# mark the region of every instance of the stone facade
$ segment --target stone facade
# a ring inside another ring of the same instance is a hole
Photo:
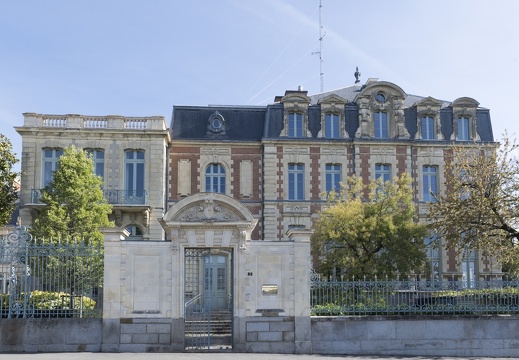
[[[111,218],[119,228],[130,227],[141,229],[132,235],[142,239],[163,240],[165,235],[157,219],[165,213],[164,205],[166,182],[166,153],[170,138],[164,117],[142,117],[63,115],[46,115],[31,113],[24,113],[24,126],[15,128],[22,137],[22,167],[20,215],[22,224],[31,224],[33,216],[41,205],[38,200],[38,191],[45,186],[46,167],[51,168],[56,161],[56,152],[73,145],[96,153],[96,171],[101,171],[103,175],[105,196],[114,208]],[[136,168],[132,174],[140,178],[131,182],[132,190],[128,189],[130,178],[126,167],[128,151],[143,153],[142,168]],[[143,184],[139,183],[141,175]]]
[[[166,213],[161,222],[172,242],[123,241],[124,236],[118,228],[105,229],[105,268],[103,318],[106,324],[114,327],[120,337],[104,347],[104,351],[123,351],[184,350],[184,328],[187,319],[190,279],[186,259],[189,249],[210,249],[206,256],[232,255],[232,266],[227,269],[225,298],[230,293],[228,308],[234,309],[232,313],[233,318],[232,343],[233,349],[245,351],[249,348],[259,350],[258,343],[275,341],[277,347],[302,352],[310,352],[310,311],[309,272],[310,230],[294,230],[288,233],[289,241],[251,241],[251,233],[257,222],[247,208],[232,198],[221,194],[200,193],[189,197],[178,203]],[[253,329],[258,326],[276,327],[282,336],[278,339],[266,339],[264,334],[259,334]],[[307,323],[306,327],[294,328],[294,322]],[[262,325],[258,325],[258,317],[262,318]]]
[[[25,113],[24,126],[15,128],[22,137],[21,220],[28,225],[40,206],[38,192],[52,174],[60,150],[72,144],[91,151],[95,156],[96,171],[103,171],[105,197],[112,203],[115,228],[105,230],[105,267],[103,317],[103,351],[166,351],[187,349],[198,330],[189,330],[214,311],[232,316],[229,345],[236,351],[312,353],[312,342],[324,346],[314,335],[310,315],[310,234],[319,211],[325,204],[325,193],[334,189],[349,176],[356,175],[366,182],[379,177],[390,179],[405,172],[411,175],[414,198],[421,222],[425,221],[433,192],[439,194],[445,191],[445,166],[455,146],[495,146],[489,112],[473,99],[465,97],[450,102],[407,94],[396,84],[370,79],[367,83],[312,96],[305,91],[288,91],[268,106],[175,106],[169,129],[163,117],[136,118],[116,116],[50,115]],[[499,268],[481,260],[479,256],[467,259],[430,247],[428,251],[432,274],[438,278],[463,279],[487,278],[500,275]]]
[[[445,178],[445,166],[455,146],[487,146],[490,151],[495,145],[488,109],[481,108],[476,100],[464,96],[451,102],[406,94],[403,89],[392,83],[370,78],[366,83],[311,96],[305,91],[287,91],[284,96],[276,97],[275,102],[264,107],[175,106],[171,122],[172,144],[170,151],[170,182],[168,207],[195,192],[216,191],[207,186],[207,182],[217,177],[209,172],[212,166],[220,166],[226,186],[216,190],[233,197],[245,204],[258,220],[258,226],[252,234],[252,240],[285,240],[288,229],[311,229],[324,203],[324,193],[341,181],[352,175],[360,176],[366,183],[378,177],[390,179],[403,173],[411,174],[413,194],[420,220],[425,222],[432,198],[430,190],[439,195],[446,191]],[[431,273],[437,278],[454,279],[482,279],[501,275],[499,266],[476,254],[469,259],[461,259],[452,252],[442,251],[442,243],[428,249]],[[212,127],[211,121],[215,116],[225,124],[225,131]]]

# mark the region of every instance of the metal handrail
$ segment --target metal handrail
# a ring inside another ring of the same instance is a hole
[[[186,308],[195,303],[201,298],[201,294],[199,294],[197,295],[191,299],[186,302],[185,304],[185,308]]]

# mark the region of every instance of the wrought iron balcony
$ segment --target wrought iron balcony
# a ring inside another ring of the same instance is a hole
[[[104,196],[108,202],[113,205],[148,205],[148,192],[144,190],[103,190]],[[41,201],[41,189],[32,189],[30,203],[33,204],[43,204]]]
[[[148,192],[144,190],[104,190],[104,196],[110,204],[117,205],[148,205]]]

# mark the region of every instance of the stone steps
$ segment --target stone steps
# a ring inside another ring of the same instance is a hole
[[[232,313],[229,311],[213,311],[209,314],[205,313],[195,314],[188,316],[185,320],[185,331],[190,333],[197,334],[207,333],[210,328],[210,333],[223,334],[232,334]]]

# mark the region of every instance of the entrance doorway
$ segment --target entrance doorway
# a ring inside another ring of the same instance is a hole
[[[232,350],[232,345],[232,272],[233,264],[232,249],[186,248],[185,253],[184,306],[185,350]]]

